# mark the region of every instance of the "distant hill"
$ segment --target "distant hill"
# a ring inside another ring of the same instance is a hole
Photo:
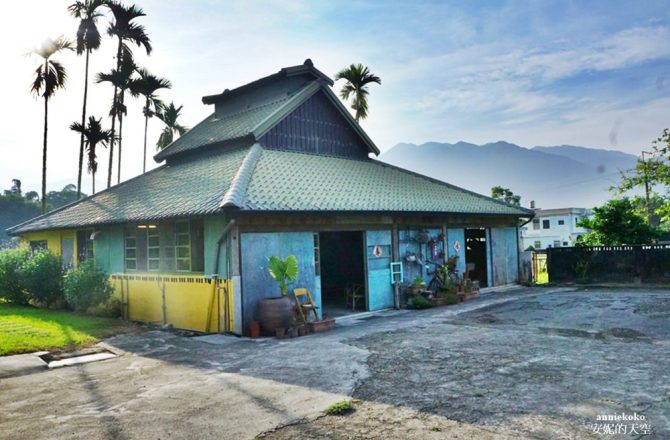
[[[539,146],[529,149],[503,141],[481,145],[459,142],[455,144],[431,142],[419,145],[403,143],[398,144],[380,156],[379,160],[445,181],[489,196],[491,187],[497,185],[510,188],[515,194],[521,195],[523,205],[528,207],[530,200],[535,200],[537,208],[582,207],[592,207],[601,204],[612,196],[606,189],[619,181],[619,171],[634,167],[637,160],[636,156],[618,151],[572,146]]]

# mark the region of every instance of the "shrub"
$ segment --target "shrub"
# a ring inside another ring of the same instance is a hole
[[[101,317],[112,318],[118,318],[122,316],[122,303],[120,299],[114,297],[110,297],[105,301],[97,305],[88,308],[86,312],[88,314]]]
[[[433,307],[433,303],[428,299],[421,295],[415,295],[417,296],[412,297],[410,301],[410,306],[414,309],[424,309],[428,308]]]
[[[64,281],[64,288],[66,301],[70,307],[77,311],[86,311],[92,307],[101,306],[104,308],[104,304],[109,301],[113,292],[113,288],[109,281],[108,274],[103,270],[96,266],[95,262],[90,259],[79,264],[79,267],[75,270],[70,270],[65,274]]]
[[[459,303],[460,301],[458,294],[454,292],[448,291],[442,291],[441,294],[445,301],[446,305],[451,305]]]
[[[26,292],[29,300],[37,305],[44,305],[48,306],[57,305],[63,300],[63,272],[61,258],[46,250],[36,252],[23,263],[20,269],[20,281]]]
[[[17,248],[0,251],[0,298],[13,303],[21,305],[28,305],[28,297],[22,284],[20,274],[21,268],[30,257],[30,251],[26,248]]]

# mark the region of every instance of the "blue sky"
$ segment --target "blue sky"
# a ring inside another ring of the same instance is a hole
[[[152,57],[138,55],[140,62],[156,74],[170,78],[175,87],[161,96],[184,106],[182,122],[192,127],[211,111],[199,98],[245,83],[310,58],[323,72],[331,76],[350,62],[362,62],[383,79],[382,86],[371,86],[370,118],[362,124],[383,151],[400,142],[490,142],[503,139],[523,146],[571,144],[621,150],[636,154],[670,124],[670,1],[619,2],[517,1],[476,2],[302,1],[196,1],[144,0],[136,2],[149,14],[142,20],[155,44]],[[66,13],[67,2],[48,0],[28,0],[14,7],[16,14],[31,10],[30,20],[15,20],[11,10],[0,18],[0,36],[4,42],[0,54],[7,61],[0,90],[6,102],[0,112],[5,129],[0,132],[0,150],[15,151],[14,160],[0,162],[0,187],[7,187],[12,177],[22,178],[28,187],[38,186],[41,139],[41,106],[28,93],[30,78],[38,61],[22,55],[43,36],[73,35],[77,25]],[[66,127],[78,117],[82,91],[83,60],[71,54],[61,57],[71,73],[68,88],[52,100],[49,181],[56,187],[76,177],[77,136]],[[124,179],[141,171],[142,118],[140,101],[130,103],[124,138]],[[100,116],[106,113],[112,90],[97,85],[91,89],[91,113]],[[102,49],[92,56],[92,72],[107,70],[112,66],[113,42],[106,38]],[[154,143],[161,124],[155,119],[150,122],[150,137]],[[101,157],[100,168],[106,168],[106,159]]]

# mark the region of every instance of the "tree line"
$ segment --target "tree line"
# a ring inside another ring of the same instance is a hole
[[[46,39],[40,47],[34,49],[30,52],[41,59],[35,71],[31,91],[36,96],[43,99],[44,107],[42,162],[41,213],[47,212],[46,186],[48,143],[49,102],[58,90],[66,88],[67,70],[57,58],[63,51],[76,51],[77,55],[83,56],[84,83],[81,119],[70,124],[70,129],[80,134],[76,191],[78,200],[82,195],[82,174],[85,157],[87,170],[92,176],[92,193],[96,193],[95,178],[98,168],[98,148],[108,148],[107,188],[112,187],[114,164],[116,159],[116,184],[120,183],[123,140],[123,123],[128,109],[126,97],[143,98],[142,112],[144,119],[143,172],[146,172],[148,120],[155,116],[163,122],[164,126],[156,144],[158,150],[165,148],[178,136],[182,135],[189,129],[178,122],[183,106],[177,106],[172,102],[166,105],[158,96],[159,91],[172,88],[172,83],[168,79],[157,76],[136,63],[133,51],[135,46],[150,56],[153,48],[146,29],[138,20],[147,15],[136,5],[127,6],[116,0],[85,0],[76,2],[67,7],[70,15],[79,20],[75,41],[71,41],[62,36],[55,39]],[[95,84],[111,84],[113,91],[109,114],[110,129],[106,127],[102,117],[87,114],[87,104],[89,96],[89,61],[94,52],[100,48],[103,37],[101,29],[106,20],[106,35],[116,41],[116,51],[113,67],[107,72],[100,72],[95,75]],[[372,83],[381,84],[381,79],[361,64],[352,64],[337,73],[335,80],[346,80],[339,96],[345,101],[350,100],[355,120],[359,122],[368,116],[368,85]]]
[[[157,94],[162,89],[171,89],[170,80],[152,74],[149,70],[136,64],[133,54],[133,46],[143,49],[149,56],[152,52],[151,41],[145,28],[137,20],[147,15],[136,5],[127,6],[116,0],[86,0],[75,2],[68,7],[69,14],[79,20],[75,41],[71,41],[62,36],[54,39],[48,39],[30,52],[41,59],[34,73],[31,92],[43,100],[44,110],[42,160],[41,213],[47,212],[46,181],[48,149],[49,102],[58,90],[65,88],[68,75],[65,67],[56,57],[64,51],[74,51],[84,58],[84,87],[81,120],[71,123],[70,128],[80,134],[76,193],[77,199],[82,197],[82,174],[85,154],[88,173],[92,174],[92,193],[95,193],[95,176],[98,169],[98,147],[109,148],[109,165],[107,172],[107,187],[112,186],[114,163],[116,158],[116,183],[120,183],[123,133],[123,119],[127,114],[126,95],[143,98],[142,112],[145,121],[143,159],[143,172],[146,171],[147,133],[149,119],[155,116],[163,122],[164,127],[155,146],[160,150],[170,144],[177,135],[183,135],[188,129],[177,122],[183,106],[177,106],[172,102],[166,105]],[[89,96],[89,58],[100,47],[104,35],[100,29],[106,19],[106,34],[117,42],[117,49],[113,67],[107,72],[96,73],[95,84],[108,84],[112,86],[113,92],[108,118],[111,122],[111,128],[106,128],[102,118],[87,114],[87,104]]]

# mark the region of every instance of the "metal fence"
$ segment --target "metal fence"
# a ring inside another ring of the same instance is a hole
[[[670,245],[651,245],[629,246],[576,247],[565,247],[551,248],[547,250],[547,265],[550,283],[627,283],[670,284]]]

